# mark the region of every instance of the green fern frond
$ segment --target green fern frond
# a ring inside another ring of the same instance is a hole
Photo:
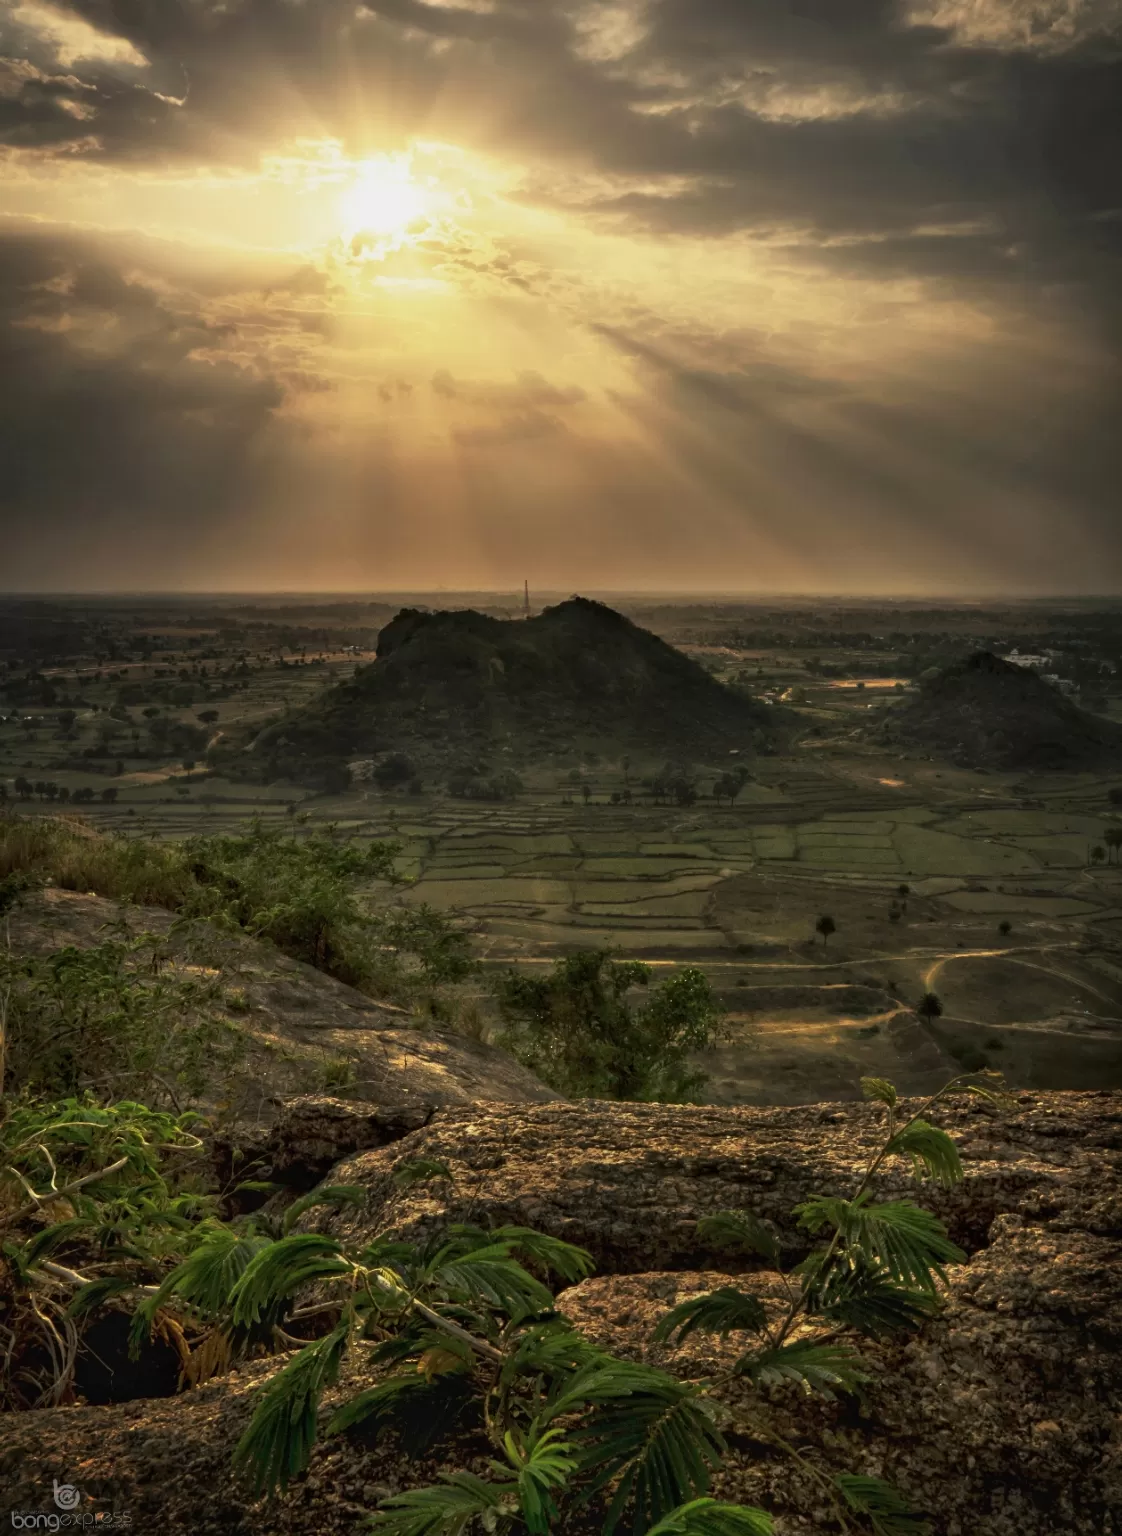
[[[393,1182],[398,1189],[404,1191],[418,1184],[437,1179],[453,1181],[454,1177],[448,1165],[442,1161],[430,1158],[417,1158],[404,1161],[398,1164],[392,1175]]]
[[[721,1211],[700,1219],[697,1224],[698,1235],[705,1241],[722,1248],[733,1248],[757,1254],[776,1264],[780,1255],[777,1237],[768,1226],[751,1212]]]
[[[675,1344],[679,1346],[694,1332],[714,1333],[725,1339],[733,1331],[761,1332],[767,1326],[767,1313],[758,1298],[727,1285],[715,1291],[678,1304],[661,1319],[652,1334],[653,1343],[667,1342],[676,1333]]]
[[[948,1237],[941,1221],[932,1213],[907,1200],[870,1204],[867,1193],[852,1201],[816,1195],[793,1209],[802,1227],[815,1234],[828,1225],[835,1227],[848,1246],[856,1248],[897,1282],[931,1291],[935,1289],[935,1280],[945,1281],[945,1264],[965,1262],[965,1255]]]
[[[562,1321],[551,1321],[534,1325],[521,1332],[514,1346],[507,1354],[500,1371],[499,1384],[506,1389],[519,1376],[545,1376],[559,1382],[590,1366],[603,1364],[609,1357],[578,1332]]]
[[[707,1492],[711,1470],[719,1464],[726,1444],[695,1388],[655,1369],[627,1362],[610,1361],[578,1373],[538,1419],[556,1418],[578,1407],[587,1411],[583,1422],[569,1432],[580,1455],[580,1471],[591,1475],[581,1496],[585,1503],[613,1482],[617,1486],[605,1518],[604,1536],[610,1536],[630,1505],[632,1525],[638,1530],[668,1514],[672,1509]]]
[[[763,1511],[752,1507],[727,1504],[708,1498],[701,1498],[682,1505],[648,1530],[645,1536],[773,1536],[774,1525],[771,1517]]]
[[[912,1511],[907,1501],[897,1489],[877,1478],[845,1474],[835,1477],[834,1481],[849,1508],[868,1519],[876,1536],[928,1536],[933,1527],[925,1517]]]
[[[76,1319],[97,1308],[109,1300],[131,1289],[134,1283],[128,1276],[110,1275],[91,1280],[77,1291],[72,1298],[66,1310],[66,1316]]]
[[[270,1240],[262,1235],[240,1235],[217,1221],[207,1220],[200,1225],[201,1242],[163,1280],[155,1293],[146,1299],[136,1311],[130,1331],[130,1354],[135,1358],[151,1330],[157,1312],[176,1296],[209,1321],[228,1312],[237,1286],[254,1259],[270,1246]]]
[[[828,1320],[874,1337],[882,1337],[895,1332],[914,1330],[932,1318],[937,1300],[931,1290],[902,1286],[856,1250],[840,1257],[812,1277],[807,1287],[808,1310]]]
[[[231,1292],[230,1301],[233,1322],[239,1327],[258,1322],[266,1309],[292,1296],[303,1287],[315,1281],[329,1280],[353,1273],[353,1265],[343,1257],[340,1245],[334,1240],[315,1233],[289,1235],[269,1244],[253,1257]]]
[[[234,1452],[234,1466],[248,1474],[255,1493],[275,1492],[306,1468],[315,1438],[318,1406],[323,1389],[335,1383],[350,1334],[350,1319],[344,1319],[326,1337],[304,1347],[265,1388],[251,1419]]]
[[[493,1484],[467,1472],[440,1473],[441,1483],[424,1488],[412,1490],[385,1500],[371,1519],[369,1529],[379,1536],[459,1536],[479,1517],[484,1529],[495,1528],[498,1516],[515,1514],[517,1507],[518,1488],[514,1480]]]
[[[922,1119],[916,1119],[893,1136],[885,1148],[886,1155],[898,1155],[910,1157],[918,1174],[923,1173],[937,1182],[949,1187],[963,1179],[963,1171],[957,1148],[952,1138],[944,1131]]]
[[[391,1377],[374,1387],[362,1392],[338,1409],[327,1424],[325,1435],[335,1435],[361,1424],[371,1431],[387,1428],[397,1432],[406,1455],[419,1457],[453,1431],[473,1405],[478,1409],[478,1393],[474,1383],[463,1375],[447,1373],[431,1381],[416,1372]]]
[[[898,1097],[896,1088],[890,1081],[878,1077],[870,1076],[860,1078],[860,1085],[863,1096],[867,1101],[880,1102],[892,1109],[897,1105]]]
[[[319,1206],[328,1205],[337,1208],[347,1205],[359,1206],[364,1202],[366,1193],[364,1189],[358,1186],[335,1185],[319,1187],[300,1197],[284,1212],[283,1231],[287,1236],[295,1222],[306,1210]]]
[[[512,1258],[506,1244],[496,1244],[459,1256],[445,1257],[443,1252],[437,1254],[430,1267],[427,1277],[428,1285],[452,1297],[476,1303],[483,1302],[516,1320],[554,1306],[554,1295]]]
[[[743,1358],[737,1362],[737,1370],[759,1386],[793,1381],[831,1400],[837,1391],[856,1393],[868,1378],[857,1355],[844,1346],[819,1342],[810,1339],[796,1341]]]
[[[521,1226],[509,1225],[496,1228],[489,1235],[490,1241],[506,1245],[513,1254],[525,1256],[570,1284],[574,1284],[589,1276],[595,1268],[595,1260],[586,1250],[557,1238]]]
[[[94,1223],[88,1217],[76,1216],[52,1224],[44,1228],[18,1250],[21,1268],[26,1271],[31,1269],[64,1242],[89,1232]]]
[[[561,1430],[555,1428],[546,1430],[523,1447],[510,1430],[504,1436],[504,1444],[509,1462],[516,1472],[521,1517],[532,1536],[549,1536],[559,1515],[555,1494],[565,1486],[578,1464],[574,1449]],[[501,1474],[507,1473],[508,1469],[493,1461],[493,1468]]]

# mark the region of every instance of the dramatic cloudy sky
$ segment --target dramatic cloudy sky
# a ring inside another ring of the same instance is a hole
[[[539,588],[964,593],[1122,591],[1122,0],[0,0],[0,588],[490,588],[530,581]]]

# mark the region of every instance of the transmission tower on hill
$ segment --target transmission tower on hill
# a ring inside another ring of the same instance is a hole
[[[530,603],[528,585],[528,579],[524,583],[523,619],[529,619],[531,616]]]

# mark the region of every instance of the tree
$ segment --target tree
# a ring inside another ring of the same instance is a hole
[[[1003,919],[998,926],[998,931],[1001,936],[1006,937],[1012,932],[1012,923],[1007,919]]]
[[[829,937],[836,932],[836,924],[832,916],[825,914],[819,917],[815,925],[816,932],[822,936],[825,948],[828,944]]]
[[[197,717],[199,721],[205,724],[213,724],[219,719],[219,712],[214,709],[207,709],[198,713]]]
[[[581,792],[584,804],[587,806],[591,797],[591,792],[590,787],[586,784],[582,784],[581,788]]]
[[[16,793],[20,799],[25,801],[31,799],[34,791],[32,783],[25,776],[21,775],[16,777],[14,784],[14,788]]]
[[[374,768],[371,776],[374,783],[383,791],[391,791],[409,783],[416,775],[416,768],[408,758],[401,754],[391,754]]]
[[[901,883],[897,888],[897,894],[901,899],[905,912],[907,909],[907,900],[910,894],[910,886],[906,883]]]
[[[1116,852],[1122,845],[1122,828],[1112,827],[1103,834],[1103,841],[1111,855],[1111,862],[1116,862]]]
[[[1109,792],[1108,798],[1111,805],[1116,808],[1122,808],[1122,787],[1114,787]]]
[[[705,1075],[690,1067],[689,1055],[710,1045],[722,1012],[702,971],[688,966],[651,991],[649,1003],[636,1009],[628,1000],[629,991],[649,986],[650,968],[639,962],[617,962],[604,950],[581,951],[557,962],[548,977],[528,977],[509,969],[495,987],[505,1027],[500,1042],[548,1083],[568,1096],[679,1103],[703,1084]]]
[[[940,1017],[943,1012],[943,1007],[938,995],[931,991],[925,991],[916,1007],[917,1014],[929,1024],[936,1018]]]
[[[1091,850],[1091,861],[1094,863],[1100,863],[1104,861],[1106,857],[1106,851],[1104,847],[1100,845],[1096,845]]]
[[[116,802],[119,792],[116,786],[108,786],[102,790],[100,798],[105,804],[112,804]]]

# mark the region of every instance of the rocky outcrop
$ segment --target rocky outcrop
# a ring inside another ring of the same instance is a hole
[[[206,924],[174,930],[174,915],[164,909],[122,905],[94,895],[49,888],[32,896],[10,915],[11,943],[18,952],[45,955],[68,945],[90,947],[111,938],[149,933],[160,937],[173,961],[189,976],[212,983],[214,1010],[225,1014],[243,1036],[246,1058],[232,1085],[222,1087],[221,1098],[237,1101],[241,1117],[263,1125],[272,1119],[276,1102],[321,1089],[331,1080],[336,1096],[376,1104],[425,1106],[490,1099],[507,1102],[552,1101],[558,1096],[506,1051],[446,1029],[424,1026],[405,1009],[381,1002],[243,933],[218,930]]]
[[[714,1490],[724,1498],[760,1503],[776,1512],[779,1536],[832,1528],[813,1472],[861,1471],[886,1476],[931,1516],[936,1536],[1119,1536],[1122,1505],[1122,1378],[1116,1367],[1122,1339],[1122,1093],[1022,1094],[998,1117],[963,1099],[939,1113],[959,1145],[967,1176],[953,1191],[922,1190],[922,1202],[940,1211],[970,1258],[951,1272],[946,1309],[937,1321],[904,1343],[866,1346],[872,1378],[863,1403],[823,1402],[787,1388],[771,1389],[770,1420],[805,1459],[793,1465],[752,1431],[757,1406],[735,1383],[721,1393],[733,1417],[730,1455]],[[747,1207],[775,1222],[790,1257],[800,1249],[790,1207],[813,1191],[851,1191],[878,1136],[878,1111],[853,1105],[768,1110],[586,1104],[448,1106],[393,1144],[357,1152],[331,1171],[331,1180],[365,1186],[364,1207],[314,1218],[357,1241],[385,1221],[401,1233],[421,1232],[449,1217],[523,1221],[592,1247],[602,1272],[559,1296],[562,1313],[615,1352],[653,1361],[689,1376],[710,1373],[728,1357],[728,1347],[707,1338],[680,1350],[652,1349],[650,1331],[667,1306],[729,1277],[696,1243],[695,1218],[726,1205]],[[359,1530],[364,1512],[387,1491],[431,1481],[433,1465],[406,1464],[390,1447],[342,1439],[319,1447],[307,1477],[271,1505],[256,1505],[228,1479],[228,1452],[249,1411],[249,1394],[274,1367],[262,1364],[180,1399],[110,1408],[63,1408],[12,1417],[4,1426],[0,1487],[10,1509],[47,1510],[52,1478],[77,1484],[94,1498],[168,1534],[252,1531],[263,1536]],[[401,1158],[423,1155],[447,1162],[455,1183],[397,1191],[390,1176]],[[486,1448],[470,1434],[447,1451],[444,1465],[481,1467]],[[772,1298],[775,1277],[747,1271],[736,1282]],[[909,1186],[907,1170],[894,1169],[880,1182],[883,1194]]]

